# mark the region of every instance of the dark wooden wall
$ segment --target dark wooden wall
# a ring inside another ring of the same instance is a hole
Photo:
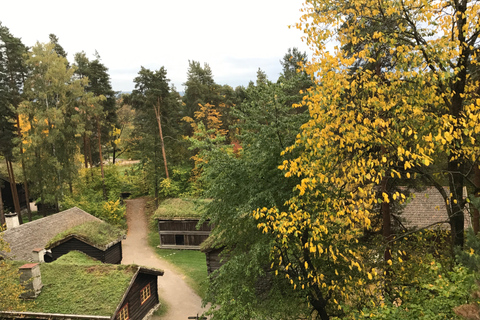
[[[212,228],[208,221],[204,222],[197,231],[198,219],[180,219],[176,220],[162,219],[158,219],[158,227],[160,239],[160,247],[164,248],[187,249],[199,249],[200,244],[208,238]]]
[[[123,303],[119,311],[128,303],[129,313],[129,319],[136,320],[144,319],[143,318],[148,312],[152,308],[159,303],[158,295],[157,276],[147,274],[139,273],[134,283],[127,294]],[[150,282],[151,296],[143,305],[141,303],[140,292]],[[115,314],[115,319],[117,316]]]
[[[120,240],[119,242],[105,250],[104,253],[104,261],[102,262],[113,264],[120,264],[122,260],[123,257],[122,252],[122,244]]]
[[[106,263],[116,264],[120,264],[122,259],[122,251],[121,242],[116,244],[104,251],[94,247],[80,240],[75,238],[71,238],[55,247],[51,248],[52,255],[54,260],[71,251],[79,251],[84,253],[89,256]]]
[[[15,211],[13,197],[9,181],[5,178],[0,178],[0,191],[2,194],[2,198],[6,212],[6,213]],[[27,202],[25,198],[25,190],[23,184],[17,184],[16,185],[21,209],[27,209]]]
[[[220,257],[220,253],[222,252],[223,248],[219,248],[217,249],[213,249],[207,252],[205,252],[206,258],[207,269],[208,275],[209,275],[220,268],[226,261],[227,258],[228,260],[228,256],[222,255],[224,256]]]

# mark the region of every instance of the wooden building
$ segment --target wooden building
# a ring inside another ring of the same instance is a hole
[[[394,228],[399,229],[420,229],[424,228],[431,229],[436,229],[449,230],[450,228],[449,219],[446,207],[445,201],[439,191],[434,187],[427,187],[421,191],[407,190],[409,189],[404,188],[400,191],[407,197],[407,201],[399,214],[394,214]],[[465,230],[472,226],[470,219],[470,215],[468,211],[468,203],[465,207],[464,216],[464,226]],[[450,192],[448,187],[444,187],[446,194]],[[467,195],[467,191],[464,187],[464,199]]]
[[[35,304],[26,304],[27,312],[8,312],[0,311],[0,319],[47,319],[51,320],[66,319],[139,320],[143,319],[160,305],[158,293],[158,277],[163,275],[164,271],[132,265],[120,265],[100,264],[92,260],[92,264],[78,264],[66,265],[57,261],[50,264],[29,264],[33,265],[39,265],[40,269],[39,279],[41,287],[38,297],[44,295],[43,299],[37,299]],[[51,301],[58,298],[58,288],[63,288],[70,285],[74,291],[75,299],[67,299],[62,303],[52,305]],[[40,312],[43,303],[48,304],[49,313]],[[70,253],[69,259],[73,259],[82,253]],[[92,295],[103,300],[96,303],[92,299]],[[96,285],[94,292],[90,281],[95,281]],[[71,310],[82,310],[76,314],[71,314]],[[81,275],[81,279],[74,279],[76,274]],[[43,280],[41,274],[46,274]],[[112,286],[118,287],[112,291]]]
[[[212,248],[202,249],[202,252],[204,252],[206,256],[207,272],[209,276],[215,271],[219,269],[226,261],[229,258],[225,256],[220,256],[224,248],[222,247],[220,248]]]
[[[112,319],[122,320],[131,319],[143,319],[151,309],[159,305],[157,280],[158,276],[163,276],[163,271],[139,267],[137,272],[131,282],[115,312]]]
[[[26,223],[14,228],[2,232],[2,236],[5,241],[9,243],[11,251],[0,253],[14,260],[18,260],[34,262],[42,261],[39,258],[38,249],[43,250],[50,240],[58,234],[77,226],[93,221],[103,222],[101,220],[76,207],[30,222]]]
[[[206,256],[207,272],[209,276],[214,272],[220,268],[224,264],[225,264],[228,259],[228,254],[222,253],[225,248],[226,247],[221,244],[216,243],[216,237],[210,236],[201,244],[200,249]]]
[[[207,239],[212,229],[211,225],[206,221],[200,225],[197,230],[197,226],[199,223],[199,219],[191,218],[175,218],[171,219],[161,218],[157,218],[160,241],[160,248],[177,249],[189,249],[200,250],[200,244]]]
[[[55,260],[71,251],[80,251],[93,258],[102,262],[112,264],[120,264],[122,260],[122,242],[123,236],[112,242],[104,246],[99,246],[94,244],[86,238],[75,234],[73,234],[51,244],[47,245],[46,249],[51,251],[51,256],[52,260]]]

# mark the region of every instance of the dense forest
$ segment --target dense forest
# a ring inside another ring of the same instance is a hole
[[[0,24],[0,141],[1,173],[24,185],[27,199],[34,199],[44,215],[76,205],[113,224],[124,225],[124,209],[119,200],[122,192],[153,197],[157,201],[171,197],[209,198],[202,219],[212,222],[211,246],[223,248],[225,263],[213,276],[204,302],[212,304],[209,313],[216,319],[473,319],[480,317],[479,279],[480,247],[479,231],[480,183],[480,61],[480,4],[476,1],[307,1],[297,27],[304,32],[311,56],[292,47],[280,62],[283,71],[275,82],[270,80],[260,68],[248,86],[234,88],[216,83],[210,65],[190,60],[183,97],[171,86],[166,69],[150,70],[142,67],[134,80],[135,88],[130,94],[118,94],[112,89],[108,70],[97,53],[91,58],[82,51],[69,62],[60,40],[52,33],[49,43],[27,47]],[[412,192],[429,188],[440,195],[446,212],[444,227],[410,228],[399,222],[403,208],[412,200]],[[131,159],[138,161],[127,170],[118,170],[114,163]],[[0,207],[1,223],[7,208]],[[18,203],[8,210],[20,212]],[[21,220],[32,219],[30,213]]]

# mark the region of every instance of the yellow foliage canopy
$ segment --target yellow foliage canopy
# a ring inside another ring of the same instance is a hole
[[[288,201],[289,212],[281,212],[275,208],[259,209],[253,213],[262,231],[276,235],[278,240],[272,250],[272,257],[280,270],[298,269],[305,270],[296,278],[291,278],[292,287],[322,287],[325,296],[333,293],[331,301],[351,301],[353,292],[359,287],[373,280],[373,273],[364,267],[366,247],[352,245],[371,225],[372,218],[379,203],[405,200],[405,195],[398,193],[391,195],[378,190],[383,179],[415,179],[420,175],[438,184],[431,172],[432,165],[453,164],[458,166],[478,162],[480,144],[476,143],[480,129],[480,112],[479,81],[467,73],[467,68],[479,68],[477,39],[480,34],[480,3],[468,0],[465,8],[455,2],[422,0],[384,1],[371,0],[349,1],[306,1],[301,20],[296,26],[305,33],[305,40],[313,52],[312,60],[305,65],[305,70],[317,82],[302,102],[310,111],[310,120],[303,125],[295,143],[283,152],[299,155],[281,165],[286,177],[295,176],[303,178],[297,186],[298,196]],[[288,254],[288,249],[300,252],[297,260],[281,258]],[[328,264],[336,273],[327,278],[322,271]],[[451,181],[452,185],[460,183],[454,175]],[[349,270],[357,271],[357,277],[353,276]]]

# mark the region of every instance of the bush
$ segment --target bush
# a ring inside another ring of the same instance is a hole
[[[79,176],[73,185],[73,193],[65,197],[61,203],[62,209],[67,209],[75,206],[111,224],[126,228],[126,223],[125,214],[126,210],[125,206],[121,204],[120,195],[122,191],[128,191],[128,184],[124,182],[126,180],[120,173],[117,165],[110,165],[105,167],[105,185],[107,193],[107,200],[104,199],[100,168],[88,169],[83,169],[79,170]]]

